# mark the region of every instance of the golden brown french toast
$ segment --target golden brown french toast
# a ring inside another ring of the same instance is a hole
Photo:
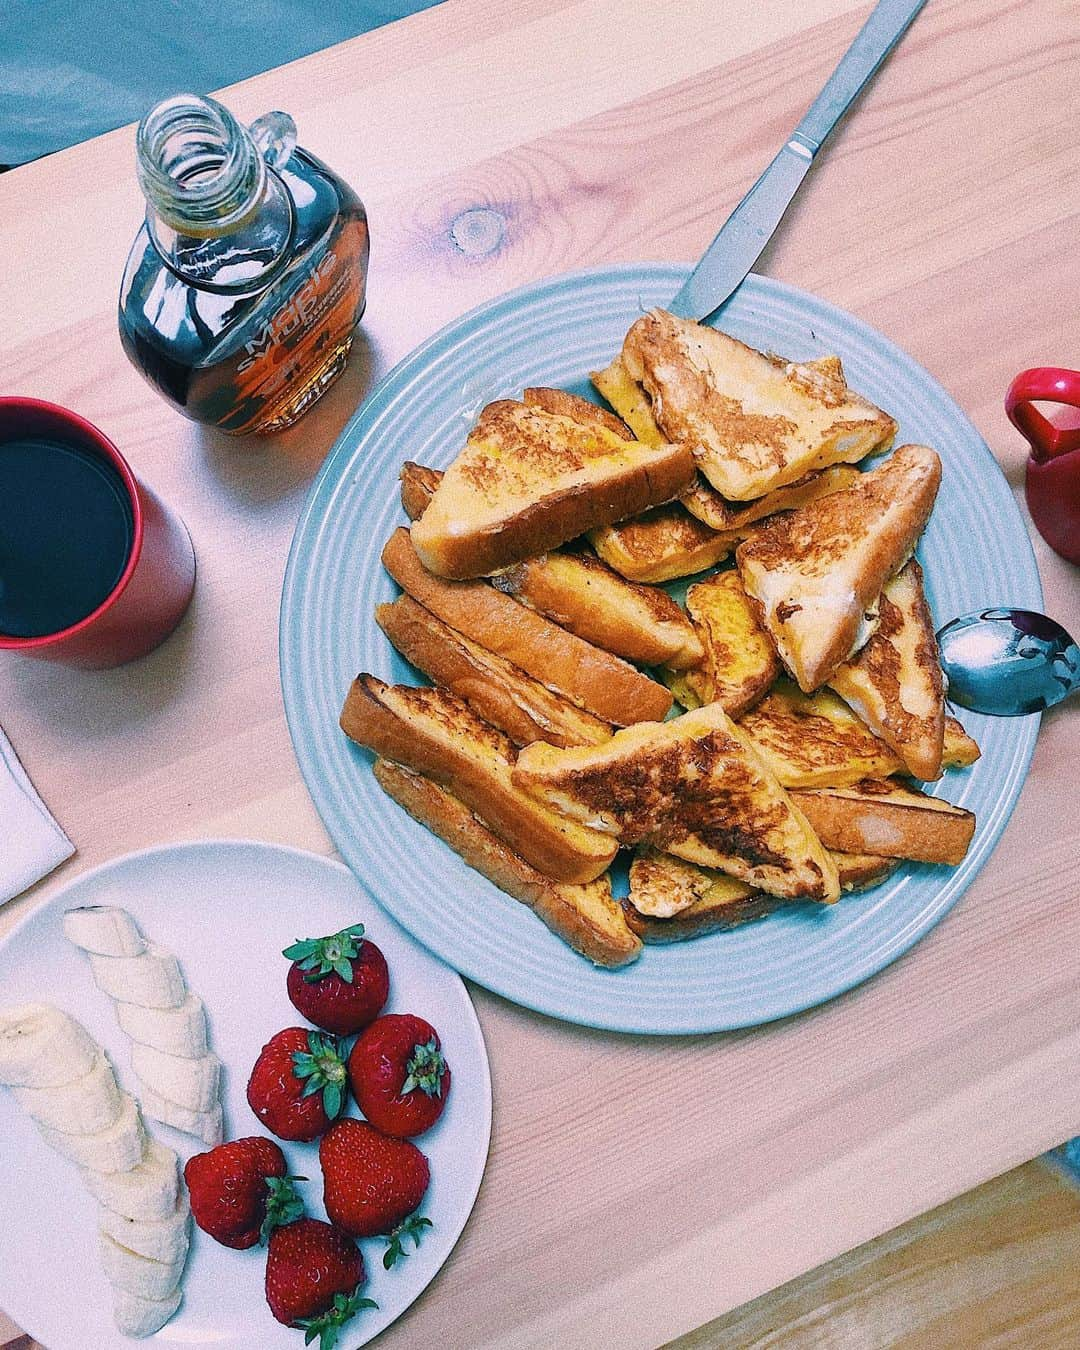
[[[806,693],[818,688],[865,643],[873,628],[868,626],[883,585],[909,558],[932,508],[940,482],[941,466],[937,452],[922,446],[904,446],[849,487],[769,520],[738,547],[735,558],[747,592],[761,607],[763,623],[772,636],[784,664]]]
[[[731,501],[747,501],[794,482],[809,473],[840,462],[853,463],[889,444],[897,429],[892,418],[848,389],[838,362],[824,368],[765,355],[712,328],[655,309],[634,322],[624,340],[620,358],[628,376],[641,386],[650,401],[655,422],[668,441],[692,445],[699,470],[718,492]]]
[[[728,501],[700,476],[695,483],[680,499],[689,512],[712,529],[744,538],[755,524],[781,511],[794,509],[852,485],[859,477],[859,470],[849,465],[837,465],[808,475],[789,486],[776,489],[751,502],[735,503]]]
[[[412,522],[419,518],[426,509],[442,477],[442,471],[410,461],[406,461],[399,472],[401,503],[406,514]]]
[[[731,570],[711,576],[689,588],[686,598],[687,610],[703,643],[704,659],[695,667],[678,672],[661,671],[662,678],[684,707],[696,707],[718,701],[731,718],[737,719],[765,694],[780,672],[780,664],[770,637],[764,632],[746,595],[737,571]]]
[[[977,821],[971,812],[888,780],[866,779],[847,787],[794,791],[792,795],[826,847],[911,860],[955,865],[963,860],[971,841]]]
[[[406,594],[376,608],[376,621],[396,649],[415,667],[469,704],[479,716],[506,734],[517,746],[541,739],[557,745],[596,744],[611,737],[612,727],[559,695],[501,657],[462,636]]]
[[[589,373],[591,381],[598,392],[605,398],[639,442],[655,447],[666,442],[653,414],[651,400],[638,382],[631,378],[620,356],[616,356],[606,369]]]
[[[640,956],[642,942],[630,931],[620,906],[613,900],[608,876],[577,885],[553,882],[505,845],[450,791],[413,771],[379,758],[373,768],[380,786],[414,818],[447,843],[470,866],[510,896],[526,905],[555,933],[594,964],[609,967],[623,966]]]
[[[643,724],[619,732],[602,746],[561,749],[538,743],[521,750],[511,780],[554,811],[618,839],[622,845],[650,844],[699,865],[716,868],[778,896],[833,901],[840,895],[836,871],[816,836],[745,737],[716,702],[665,723]]]
[[[663,719],[673,703],[669,691],[627,663],[572,634],[483,581],[449,581],[432,575],[421,564],[406,528],[398,528],[383,549],[382,562],[391,576],[410,596],[465,637],[500,656],[602,720],[620,725],[637,720]]]
[[[761,700],[738,721],[780,783],[787,788],[844,787],[866,778],[883,778],[906,770],[898,755],[872,732],[842,699],[827,688],[807,696],[788,680],[779,680]],[[966,767],[979,757],[978,747],[954,718],[945,718],[943,767]]]
[[[426,510],[413,527],[414,545],[425,566],[438,575],[456,579],[483,576],[527,558],[538,556],[590,529],[632,516],[674,498],[692,482],[695,470],[689,445],[648,447],[634,441],[611,414],[578,397],[556,390],[525,390],[525,401],[501,400],[485,406],[458,457],[444,473]]]
[[[913,558],[884,587],[878,604],[879,622],[869,641],[852,660],[839,666],[828,682],[875,733],[897,752],[911,775],[926,781],[940,777],[944,740],[944,685],[932,618],[924,595],[922,569]]]
[[[628,660],[650,666],[665,664],[679,670],[698,663],[704,656],[703,646],[687,615],[667,593],[655,587],[628,581],[591,555],[555,552],[514,565],[492,577],[492,585],[541,613],[579,637]]]
[[[442,689],[387,685],[371,675],[359,675],[350,688],[341,714],[340,727],[351,739],[385,758],[425,775],[452,791],[469,809],[477,813],[503,842],[551,879],[579,884],[597,879],[610,864],[617,850],[607,835],[567,819],[545,807],[511,780],[514,750],[508,738],[480,719],[463,701]]]
[[[633,519],[591,530],[587,537],[600,558],[623,577],[634,581],[655,584],[702,572],[727,557],[737,542],[735,535],[718,534],[691,515],[680,503],[674,502],[645,512]]]

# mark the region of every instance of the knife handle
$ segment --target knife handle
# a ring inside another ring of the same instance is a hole
[[[864,88],[922,8],[927,0],[880,0],[793,134],[793,139],[804,144],[812,157],[824,142],[848,108]]]

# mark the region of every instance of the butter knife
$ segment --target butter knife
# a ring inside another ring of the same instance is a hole
[[[687,280],[666,308],[679,317],[703,320],[717,310],[739,286],[761,254],[799,188],[815,156],[844,113],[863,90],[927,0],[880,0],[789,140],[731,214]]]

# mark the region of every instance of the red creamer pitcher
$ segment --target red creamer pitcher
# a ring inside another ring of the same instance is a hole
[[[1025,487],[1028,507],[1034,523],[1048,544],[1060,555],[1074,564],[1080,564],[1080,371],[1064,368],[1042,367],[1022,371],[1011,384],[1005,399],[1006,414],[1032,447],[1027,463]],[[1034,405],[1038,403],[1057,405],[1044,413]]]

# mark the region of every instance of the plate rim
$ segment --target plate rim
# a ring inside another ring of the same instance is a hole
[[[359,449],[353,434],[358,422],[377,417],[403,377],[416,371],[434,349],[504,307],[533,302],[552,289],[605,280],[616,282],[663,274],[671,278],[673,290],[691,273],[689,265],[663,260],[646,260],[590,266],[540,277],[486,299],[447,322],[407,353],[382,377],[345,424],[310,487],[294,531],[284,575],[279,613],[279,669],[284,711],[295,758],[312,802],[337,849],[372,898],[417,940],[464,977],[519,1006],[569,1024],[630,1035],[673,1036],[723,1033],[766,1024],[807,1012],[845,995],[903,957],[947,915],[990,859],[1012,815],[1029,772],[1041,720],[1039,713],[1013,719],[1019,740],[1007,778],[1001,783],[997,801],[1009,799],[1004,817],[995,822],[983,858],[974,874],[962,878],[960,886],[947,877],[917,918],[869,958],[855,960],[826,996],[813,991],[797,996],[776,1012],[699,1019],[694,1025],[663,1026],[637,1020],[624,1008],[580,1011],[560,1005],[556,999],[519,991],[513,984],[428,941],[384,904],[353,867],[350,855],[351,838],[343,822],[340,831],[334,794],[321,786],[317,763],[309,763],[298,730],[301,714],[291,698],[299,682],[289,642],[294,611],[299,612],[301,553],[314,526],[320,494],[339,479],[338,466],[346,466]],[[923,365],[886,334],[839,305],[779,279],[751,272],[746,281],[777,299],[815,307],[841,319],[856,340],[871,341],[896,352],[917,369],[924,384],[958,416],[981,449],[989,471],[1007,485],[1007,479],[978,429],[945,387]],[[1010,489],[1009,493],[1026,548],[1023,557],[1041,608],[1044,604],[1042,585],[1032,543]],[[618,977],[619,971],[592,971],[600,979]],[[723,315],[724,305],[708,319]]]
[[[447,973],[457,984],[466,1010],[466,1021],[480,1048],[480,1086],[483,1105],[483,1145],[481,1166],[462,1216],[443,1259],[431,1276],[399,1310],[387,1324],[358,1342],[357,1350],[388,1330],[428,1291],[444,1270],[473,1214],[490,1160],[493,1101],[490,1060],[482,1027],[469,990],[459,971],[422,942],[375,898],[343,861],[298,846],[236,836],[207,836],[151,845],[115,856],[78,872],[19,918],[9,931],[0,936],[0,972],[9,947],[19,935],[75,886],[90,881],[122,864],[128,864],[163,855],[224,848],[231,852],[252,851],[274,854],[287,854],[308,864],[314,862],[346,876],[359,888],[378,912],[435,961],[445,967]],[[25,1334],[37,1339],[22,1310],[12,1311],[5,1304],[3,1311]],[[363,1327],[358,1325],[353,1335],[363,1335]]]

